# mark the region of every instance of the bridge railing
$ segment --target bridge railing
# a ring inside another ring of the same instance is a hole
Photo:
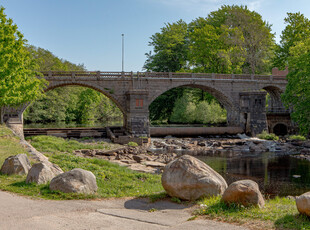
[[[109,78],[122,78],[126,77],[137,78],[170,78],[179,79],[190,78],[200,79],[223,80],[243,80],[266,81],[286,81],[286,76],[259,75],[241,74],[226,74],[204,73],[196,73],[162,72],[112,72],[90,71],[45,71],[47,72],[42,72],[43,76],[47,78],[52,77],[73,77],[71,78],[80,77],[86,77]]]
[[[266,113],[271,114],[285,114],[290,113],[290,110],[285,108],[286,107],[270,107],[272,108],[267,108],[266,111]]]

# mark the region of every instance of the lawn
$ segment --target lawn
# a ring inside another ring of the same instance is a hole
[[[74,168],[81,168],[93,172],[97,179],[98,191],[96,195],[87,195],[67,194],[59,192],[53,192],[48,189],[48,185],[25,184],[26,176],[12,176],[0,175],[0,189],[30,196],[48,199],[80,199],[99,198],[145,196],[151,196],[164,191],[160,179],[160,175],[156,175],[136,172],[105,160],[93,158],[93,159],[77,157],[71,153],[75,150],[82,149],[109,149],[113,147],[110,143],[95,143],[87,144],[72,140],[67,140],[62,138],[45,136],[39,136],[30,138],[32,145],[49,157],[50,161],[60,166],[64,171],[68,171]],[[0,160],[1,165],[6,157],[20,153],[25,153],[25,150],[19,145],[19,141],[6,127],[0,126],[0,147],[1,151]]]

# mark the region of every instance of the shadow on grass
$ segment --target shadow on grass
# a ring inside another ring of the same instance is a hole
[[[310,218],[304,215],[298,214],[294,215],[287,215],[281,218],[277,219],[274,223],[275,226],[277,230],[288,229],[294,229],[299,230],[310,229]]]

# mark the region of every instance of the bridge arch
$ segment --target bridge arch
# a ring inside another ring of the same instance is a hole
[[[271,85],[267,85],[262,88],[262,89],[266,91],[270,96],[270,100],[268,103],[268,108],[267,112],[274,112],[281,111],[285,109],[282,102],[281,98],[281,94],[285,91],[277,86]]]
[[[70,83],[66,83],[50,84],[45,90],[44,89],[45,93],[51,90],[62,87],[71,86],[79,86],[83,87],[90,88],[103,94],[115,103],[122,113],[124,117],[126,113],[125,110],[125,106],[120,103],[118,98],[112,95],[111,91],[110,91],[107,89],[101,89],[101,87],[94,87],[93,85],[85,84],[86,83],[68,82]]]
[[[124,107],[119,101],[118,98],[111,94],[108,90],[109,89],[102,89],[99,87],[94,87],[93,85],[83,84],[85,83],[68,82],[70,83],[65,83],[51,84],[47,86],[44,90],[45,93],[48,93],[47,92],[55,89],[58,88],[70,86],[78,86],[87,88],[92,89],[104,95],[108,98],[118,107],[121,112],[123,116],[123,125],[125,125],[127,116],[125,109],[125,105]],[[21,118],[23,121],[23,112],[29,107],[31,103],[28,103],[23,106],[20,111],[21,113]],[[35,102],[36,101],[32,102],[35,103]]]
[[[227,124],[230,125],[234,126],[234,125],[238,126],[239,124],[239,114],[238,105],[233,101],[231,97],[227,96],[224,92],[226,91],[218,89],[214,86],[212,86],[201,84],[192,83],[190,84],[183,84],[173,85],[165,88],[152,94],[149,101],[148,106],[158,97],[164,93],[172,89],[177,88],[185,87],[192,88],[197,88],[209,93],[216,98],[221,105],[226,109],[227,113]]]

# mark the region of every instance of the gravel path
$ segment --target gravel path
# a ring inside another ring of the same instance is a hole
[[[201,218],[191,221],[187,221],[191,216],[192,207],[186,206],[165,201],[161,201],[154,203],[150,203],[145,199],[137,199],[133,198],[121,199],[111,199],[96,201],[75,200],[71,201],[54,201],[25,198],[14,194],[0,191],[0,230],[17,230],[21,229],[26,230],[74,230],[107,229],[145,230],[170,229],[180,230],[184,229],[201,230],[203,229],[216,230],[220,229],[239,230],[245,230],[246,228],[238,226],[207,220]]]

